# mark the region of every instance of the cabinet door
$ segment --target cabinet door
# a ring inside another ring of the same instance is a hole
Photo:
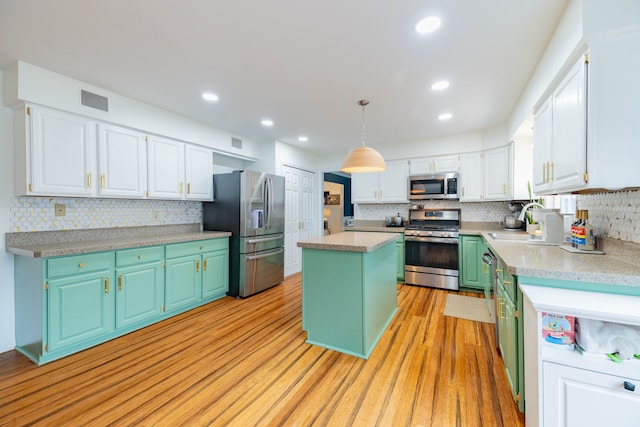
[[[202,297],[207,298],[226,293],[229,289],[229,258],[228,251],[217,251],[204,254],[202,257]]]
[[[483,197],[483,154],[479,152],[475,153],[471,153],[460,155],[460,202],[471,201],[481,201]]]
[[[95,123],[83,117],[55,110],[39,107],[30,107],[31,123],[31,148],[30,152],[32,188],[30,194],[37,195],[53,195],[86,197],[96,194],[96,154]]]
[[[167,260],[166,263],[165,288],[165,305],[167,311],[194,303],[201,299],[201,255],[191,256]]]
[[[459,163],[460,159],[458,155],[454,155],[452,156],[438,156],[433,158],[433,169],[434,173],[451,172],[455,172],[459,171]]]
[[[640,414],[640,393],[637,388],[634,392],[626,390],[623,385],[626,380],[640,386],[640,378],[624,378],[549,362],[543,362],[542,374],[543,378],[543,389],[542,393],[544,413],[544,426],[564,427],[571,426],[602,426],[606,425],[632,427],[638,426],[638,414]]]
[[[117,282],[116,293],[116,327],[120,328],[156,317],[161,314],[164,300],[164,272],[159,261],[154,263],[121,268],[116,271]]]
[[[400,282],[404,282],[404,267],[405,263],[404,248],[404,235],[401,234],[396,243],[396,253],[397,259],[396,257],[397,280]]]
[[[380,172],[375,172],[373,173],[355,173],[351,175],[351,195],[353,203],[370,203],[379,201],[379,180]]]
[[[409,175],[418,175],[425,174],[434,173],[434,161],[432,157],[426,158],[410,159],[410,168]]]
[[[519,398],[518,393],[518,340],[518,320],[515,316],[515,306],[506,293],[500,281],[498,284],[498,304],[499,346],[503,360],[506,374],[513,398],[517,402]]]
[[[89,274],[72,276],[65,278],[49,280],[48,285],[48,345],[49,351],[58,350],[76,345],[112,332],[115,327],[114,316],[115,304],[112,273],[105,271]]]
[[[461,243],[462,256],[460,257],[462,281],[462,286],[484,290],[481,273],[482,271],[481,261],[482,253],[482,237],[476,236],[461,236]]]
[[[188,144],[185,144],[185,151],[186,199],[209,201],[213,200],[213,152],[208,149]]]
[[[144,198],[147,188],[147,156],[146,143],[142,134],[128,129],[106,124],[98,124],[99,180],[99,196],[110,197]]]
[[[552,147],[552,161],[549,173],[553,189],[558,190],[580,188],[585,184],[583,179],[586,168],[586,64],[582,58],[579,62],[575,64],[554,92],[552,112],[553,116],[552,125],[553,142]]]
[[[550,98],[545,102],[535,114],[534,118],[533,133],[533,156],[532,185],[534,193],[543,193],[549,190],[551,185],[548,175],[549,164],[552,156],[552,104]]]
[[[510,146],[506,146],[484,151],[484,200],[507,200],[511,198],[511,179],[510,156]]]
[[[386,163],[387,169],[380,173],[380,201],[385,202],[408,202],[408,163],[405,161],[387,161]]]
[[[148,194],[149,198],[153,198],[179,200],[184,198],[185,185],[184,180],[185,175],[184,168],[184,144],[178,141],[161,138],[153,136],[149,138],[147,147],[148,151],[148,181],[149,189]]]

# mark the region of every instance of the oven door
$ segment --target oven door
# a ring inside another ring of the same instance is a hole
[[[418,285],[457,290],[459,273],[458,266],[458,238],[423,237],[405,236],[405,283]]]

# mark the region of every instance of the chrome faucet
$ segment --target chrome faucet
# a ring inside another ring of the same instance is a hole
[[[530,207],[536,206],[544,209],[544,207],[542,204],[534,202],[526,204],[523,208],[518,218],[520,221],[524,221],[524,219],[527,209]]]

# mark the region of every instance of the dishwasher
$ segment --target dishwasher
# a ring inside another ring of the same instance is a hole
[[[491,249],[487,249],[485,253],[482,255],[483,271],[486,267],[489,273],[491,282],[491,287],[493,295],[493,309],[495,325],[495,336],[496,348],[499,348],[499,328],[498,313],[499,313],[497,305],[497,258]],[[485,291],[485,295],[490,313],[491,311],[491,304],[490,295]]]

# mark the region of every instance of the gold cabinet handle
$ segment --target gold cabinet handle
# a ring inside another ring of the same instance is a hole
[[[183,194],[184,183],[182,182],[180,182],[179,187],[179,193],[182,194]]]
[[[121,291],[122,291],[122,282],[123,280],[122,275],[118,275],[118,290]]]
[[[207,261],[206,257],[203,261],[203,271],[206,271],[207,269]]]
[[[85,267],[85,263],[83,262],[82,261],[79,265],[79,268],[83,268]]]
[[[497,268],[496,271],[497,273],[501,273],[503,270],[499,268]]]
[[[109,292],[109,279],[107,276],[104,280],[104,290],[105,294],[108,294]]]
[[[144,258],[144,254],[140,254],[138,257],[139,259],[143,259]]]
[[[550,164],[551,171],[550,175],[550,181],[555,181],[555,164],[556,163],[552,162]]]
[[[200,264],[199,260],[197,261],[196,262],[196,272],[199,272],[200,270]]]
[[[100,183],[101,189],[104,189],[105,187],[106,178],[104,173],[100,175]]]
[[[190,194],[190,183],[187,183],[187,194]]]
[[[543,163],[542,166],[542,173],[543,177],[542,182],[545,183],[547,182],[547,163]]]
[[[503,285],[509,285],[513,282],[507,280],[503,280]]]
[[[92,173],[88,173],[87,180],[89,190],[90,188],[91,190],[92,184]]]

